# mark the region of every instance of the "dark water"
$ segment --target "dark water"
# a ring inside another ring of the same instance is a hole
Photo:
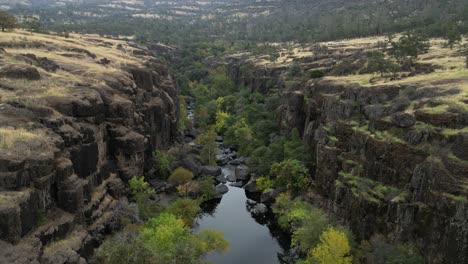
[[[211,203],[204,206],[205,214],[198,219],[198,229],[210,228],[219,230],[224,232],[225,237],[230,243],[229,251],[225,253],[213,253],[206,257],[208,261],[215,264],[260,264],[289,263],[289,261],[280,261],[281,258],[287,258],[290,241],[288,236],[281,233],[274,223],[274,219],[270,213],[260,216],[252,214],[249,210],[248,200],[245,190],[241,188],[230,186],[228,182],[229,192],[222,197],[220,202]],[[225,167],[222,174],[234,173],[232,168]]]

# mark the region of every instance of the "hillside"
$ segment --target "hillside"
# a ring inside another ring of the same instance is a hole
[[[304,41],[333,40],[338,38],[359,37],[408,30],[420,30],[431,35],[441,36],[456,25],[461,32],[467,32],[468,6],[465,0],[377,1],[359,0],[347,1],[339,0],[327,1],[319,0],[233,1],[212,0],[208,1],[130,1],[103,0],[99,1],[50,1],[45,6],[36,1],[22,1],[27,5],[19,5],[8,1],[1,3],[13,13],[38,17],[44,27],[56,31],[75,31],[113,35],[135,35],[168,43],[184,43],[206,39],[222,39],[234,41]]]
[[[152,150],[167,148],[177,137],[178,101],[176,87],[165,66],[145,50],[129,46],[126,42],[101,38],[97,36],[72,34],[68,38],[52,35],[32,34],[18,30],[14,32],[0,34],[0,234],[1,242],[0,263],[82,263],[83,259],[92,256],[93,249],[102,242],[103,236],[120,226],[119,208],[128,203],[125,196],[126,190],[122,180],[143,175],[153,163]]]

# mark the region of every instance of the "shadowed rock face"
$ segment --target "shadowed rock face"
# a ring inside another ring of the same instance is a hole
[[[67,96],[49,96],[43,99],[41,106],[32,106],[0,99],[0,128],[18,134],[19,142],[0,146],[0,263],[84,263],[92,254],[93,249],[102,242],[103,236],[118,226],[117,214],[122,203],[126,203],[125,184],[130,178],[143,176],[152,166],[152,154],[154,150],[169,147],[177,137],[177,88],[165,65],[152,63],[152,58],[145,56],[141,60],[150,60],[146,65],[127,68],[126,73],[107,77],[105,84],[100,86],[85,84],[71,88]],[[13,65],[0,68],[0,75],[9,78],[37,79],[41,77],[34,67]],[[33,131],[30,135],[22,131]]]

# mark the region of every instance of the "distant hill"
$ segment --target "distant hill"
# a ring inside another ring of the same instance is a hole
[[[240,0],[236,1],[218,0],[195,1],[189,0],[157,1],[151,0],[43,0],[39,1],[23,0],[12,1],[0,0],[0,6],[7,6],[17,15],[39,15],[44,26],[54,30],[68,30],[94,32],[104,34],[135,34],[155,36],[166,42],[189,41],[194,38],[222,38],[232,40],[265,41],[283,41],[296,40],[303,41],[336,39],[371,35],[415,29],[437,36],[443,35],[448,29],[456,26],[459,31],[468,33],[468,2],[464,0],[289,0]]]

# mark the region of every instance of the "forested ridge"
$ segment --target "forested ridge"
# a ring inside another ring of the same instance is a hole
[[[12,5],[12,12],[39,16],[44,27],[56,31],[78,31],[108,35],[136,35],[143,39],[178,44],[196,41],[221,39],[231,41],[267,41],[271,42],[286,41],[312,41],[329,40],[374,35],[411,30],[421,31],[431,36],[441,36],[454,27],[461,32],[467,32],[468,6],[465,0],[424,0],[408,1],[400,0],[394,1],[334,0],[330,1],[318,0],[300,0],[280,1],[210,1],[202,6],[193,1],[159,2],[145,1],[138,5],[115,1],[111,5],[109,1],[67,2],[65,6],[59,5],[38,5],[32,6]]]

